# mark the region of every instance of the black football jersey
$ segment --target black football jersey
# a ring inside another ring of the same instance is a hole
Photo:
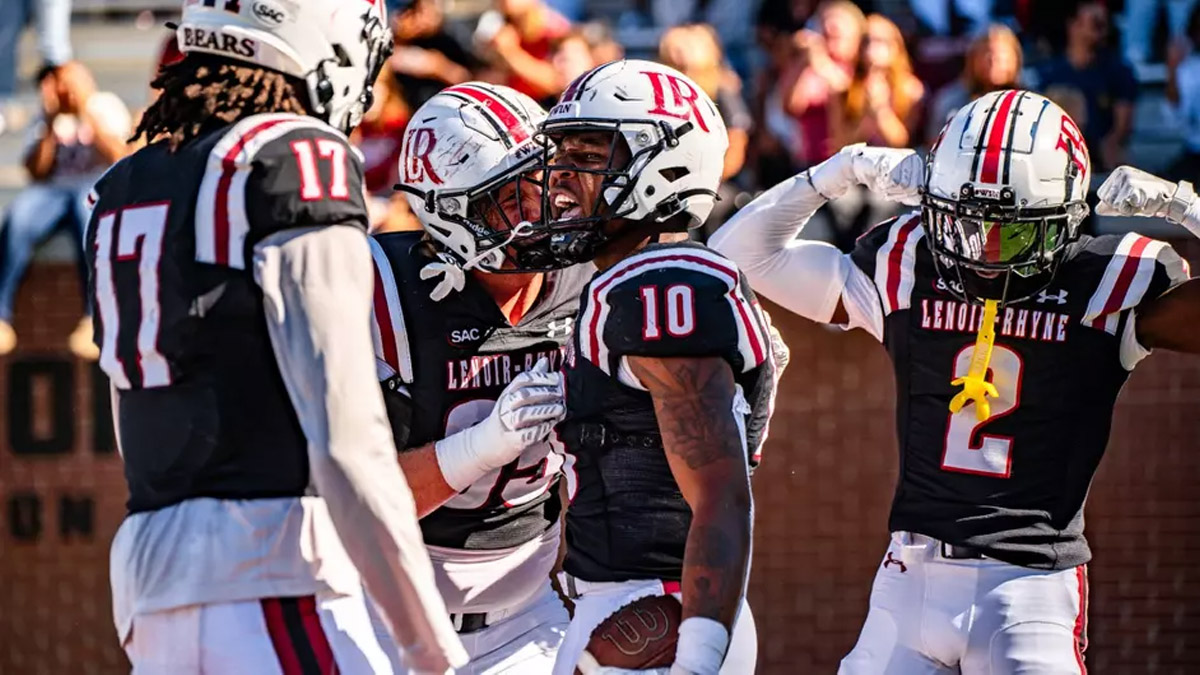
[[[729,362],[742,395],[734,401],[744,423],[749,466],[757,465],[768,422],[775,381],[768,323],[745,279],[732,262],[708,248],[691,242],[649,246],[594,277],[583,291],[577,328],[565,368],[568,411],[556,434],[569,458],[567,475],[572,496],[566,519],[568,551],[563,569],[580,579],[597,582],[636,579],[680,580],[691,513],[669,468],[650,395],[629,369],[626,356],[687,357],[721,357]]]
[[[421,280],[419,271],[428,264],[439,262],[420,233],[405,232],[376,235],[371,242],[376,267],[375,332],[376,355],[397,445],[402,449],[420,448],[487,418],[500,394],[516,375],[532,368],[540,358],[547,357],[552,371],[561,368],[565,346],[573,331],[580,290],[595,269],[588,264],[546,274],[539,302],[513,327],[489,294],[468,275],[464,289],[438,302],[429,297],[439,279]],[[426,544],[459,549],[497,549],[517,546],[538,537],[559,520],[562,506],[557,485],[565,459],[546,442],[527,448],[517,460],[486,475],[420,521]]]
[[[313,118],[287,114],[258,115],[211,132],[171,152],[165,143],[153,143],[114,165],[98,182],[89,198],[94,202],[85,247],[95,310],[95,340],[100,349],[100,364],[114,386],[117,432],[130,492],[130,512],[156,509],[190,498],[250,499],[304,495],[309,482],[306,443],[276,365],[251,264],[253,246],[267,235],[291,227],[337,225],[367,228],[360,161],[342,134]]]
[[[917,214],[910,214],[876,227],[860,239],[850,257],[878,290],[879,306],[870,311],[880,320],[874,331],[881,336],[891,358],[896,379],[900,474],[889,523],[890,530],[918,532],[953,544],[977,547],[995,559],[1039,569],[1067,569],[1087,562],[1091,555],[1083,533],[1083,507],[1088,488],[1108,441],[1115,400],[1133,367],[1146,353],[1135,340],[1135,309],[1188,278],[1187,266],[1168,244],[1135,234],[1086,237],[1069,246],[1050,286],[1030,299],[1000,308],[989,374],[1000,396],[990,399],[990,416],[980,423],[973,403],[952,415],[948,406],[958,390],[950,381],[967,373],[984,307],[959,301],[939,276]]]

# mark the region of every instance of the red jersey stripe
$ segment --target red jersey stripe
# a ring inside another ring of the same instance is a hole
[[[1103,309],[1092,322],[1092,327],[1099,329],[1103,328],[1108,315],[1121,309],[1131,285],[1135,277],[1142,258],[1143,253],[1152,240],[1139,235],[1132,245],[1116,281],[1106,301]]]
[[[238,167],[236,161],[238,156],[252,139],[264,131],[291,120],[275,119],[253,126],[244,133],[222,159],[222,171],[217,188],[214,207],[214,254],[216,264],[229,265],[229,252],[230,226],[228,204],[231,183]]]

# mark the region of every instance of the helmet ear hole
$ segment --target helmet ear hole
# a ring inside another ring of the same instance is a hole
[[[691,174],[691,170],[684,166],[679,166],[677,167],[664,168],[659,170],[660,175],[669,182],[675,182]]]
[[[349,55],[341,44],[333,44],[331,48],[338,60],[338,66],[344,68],[353,66]]]

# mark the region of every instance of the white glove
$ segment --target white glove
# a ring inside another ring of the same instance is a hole
[[[532,369],[516,376],[502,392],[487,418],[436,443],[435,451],[439,466],[447,484],[456,490],[462,491],[491,471],[500,468],[518,458],[526,448],[545,439],[566,413],[561,373],[550,373],[547,359],[542,357]]]
[[[1188,211],[1197,198],[1191,184],[1185,181],[1174,183],[1129,166],[1121,166],[1112,172],[1099,189],[1098,194],[1100,201],[1095,212],[1100,215],[1112,215],[1154,217],[1162,217],[1175,224],[1183,224]]]
[[[841,197],[854,186],[860,184],[889,200],[911,205],[919,205],[925,176],[924,162],[917,153],[910,149],[882,148],[856,144],[843,148],[835,155],[808,171],[809,178],[814,188],[825,198],[831,200]]]

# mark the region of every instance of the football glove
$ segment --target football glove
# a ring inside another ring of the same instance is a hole
[[[502,392],[488,416],[482,421],[435,443],[435,451],[440,469],[447,484],[456,490],[463,490],[488,473],[516,460],[526,448],[545,439],[566,413],[561,372],[549,372],[548,360],[542,357],[533,368],[516,376]]]
[[[1100,215],[1111,215],[1153,217],[1161,217],[1174,224],[1183,224],[1195,232],[1194,227],[1186,222],[1188,210],[1197,199],[1191,183],[1184,181],[1173,183],[1141,170],[1128,166],[1121,166],[1112,172],[1099,189],[1098,194],[1100,201],[1095,212]]]
[[[829,201],[844,196],[855,185],[863,185],[873,192],[890,200],[910,205],[919,205],[925,175],[924,162],[917,153],[910,149],[884,148],[855,144],[843,148],[830,158],[808,171],[809,179],[814,189]]]

